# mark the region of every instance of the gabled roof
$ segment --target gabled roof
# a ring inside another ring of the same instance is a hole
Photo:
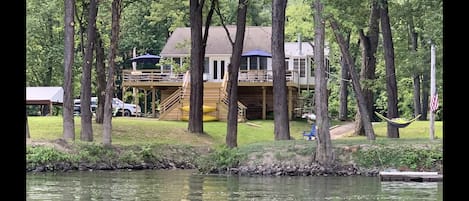
[[[175,56],[189,55],[191,43],[190,42],[191,35],[189,27],[184,27],[182,28],[176,28],[167,41],[160,54],[162,57]],[[271,37],[272,29],[271,27],[251,26],[246,26],[243,52],[250,51],[250,50],[259,49],[271,53]],[[232,46],[229,41],[227,34],[223,26],[211,26],[209,29],[209,35],[207,40],[206,55],[230,55],[232,51]],[[227,28],[233,41],[235,40],[236,30],[236,25],[229,25]]]
[[[62,87],[27,87],[26,90],[26,104],[29,105],[47,105],[52,103],[53,104],[63,104],[63,94],[64,92]]]

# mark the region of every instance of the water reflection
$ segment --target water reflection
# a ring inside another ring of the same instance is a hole
[[[382,182],[376,177],[269,177],[255,176],[251,177],[200,175],[193,171],[187,170],[143,170],[141,171],[109,171],[54,173],[28,173],[26,178],[26,194],[27,200],[188,200],[192,201],[203,200],[279,200],[283,201],[294,200],[442,200],[442,182]]]

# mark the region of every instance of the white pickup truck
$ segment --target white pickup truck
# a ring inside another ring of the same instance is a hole
[[[141,116],[141,110],[140,106],[133,104],[126,103],[121,100],[117,98],[113,98],[112,106],[113,110],[113,116],[122,116],[122,114],[125,116]],[[80,113],[80,99],[75,99],[74,102],[74,111],[75,115],[79,115]],[[91,97],[91,108],[92,113],[96,113],[97,103],[97,97]]]

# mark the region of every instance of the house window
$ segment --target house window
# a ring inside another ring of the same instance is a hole
[[[265,57],[260,57],[260,68],[258,69],[265,70],[267,69],[267,58]]]
[[[299,60],[300,76],[300,77],[304,78],[306,75],[306,59],[304,58],[300,59]]]
[[[221,72],[221,77],[219,78],[223,78],[224,77],[225,69],[225,61],[223,60],[219,61],[222,63],[220,63],[221,67],[220,72],[221,70],[220,74]]]
[[[249,57],[249,70],[256,70],[260,69],[258,67],[258,57]]]
[[[177,57],[175,57],[174,59],[173,57],[173,62],[177,65],[176,68],[180,67],[181,65],[181,58]]]
[[[209,59],[210,58],[206,57],[204,59],[204,66],[203,73],[209,73]]]
[[[172,68],[170,63],[165,63],[167,64],[163,64],[163,72],[161,73],[167,73],[171,72],[171,68]],[[168,58],[172,60],[174,58]]]
[[[247,57],[241,57],[240,68],[240,70],[247,70],[248,63],[247,61]]]
[[[314,59],[312,58],[310,58],[310,70],[311,74],[310,72],[310,77],[313,77],[315,73],[314,70]]]
[[[213,79],[217,79],[217,77],[218,71],[217,73],[218,67],[218,62],[219,61],[215,60],[213,62],[213,71],[214,69],[213,75]]]
[[[293,59],[293,70],[294,72],[298,72],[299,64],[299,60],[300,59],[297,58]]]

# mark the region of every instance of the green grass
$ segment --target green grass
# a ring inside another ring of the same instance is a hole
[[[208,146],[212,147],[224,144],[226,133],[226,122],[204,122],[204,130],[207,135],[192,135],[187,132],[188,123],[183,121],[161,121],[156,119],[146,118],[122,117],[113,118],[112,127],[112,143],[121,145],[144,144],[172,144],[195,145]],[[310,129],[310,125],[304,120],[296,120],[290,122],[290,135],[298,140],[291,142],[274,142],[274,120],[254,120],[247,123],[238,123],[238,146],[250,145],[254,150],[258,146],[265,146],[270,143],[273,149],[277,146],[283,147],[289,146],[293,143],[300,145],[312,142],[303,140],[302,131]],[[30,116],[28,118],[31,140],[54,140],[63,137],[62,116],[42,117]],[[429,121],[416,121],[407,127],[399,129],[401,138],[406,139],[405,143],[412,143],[414,139],[420,141],[429,139]],[[390,139],[386,138],[386,123],[379,123],[374,125],[374,129],[378,139],[373,143],[393,143],[393,141],[403,142],[398,139]],[[349,137],[334,140],[333,144],[356,144],[371,143],[363,136]],[[102,142],[102,125],[95,124],[93,119],[94,142]],[[75,138],[77,142],[80,138],[80,127],[81,121],[79,117],[75,117]],[[436,137],[442,140],[442,122],[435,122]],[[342,122],[332,120],[331,125],[341,124]]]
[[[399,128],[399,137],[402,139],[430,139],[430,121],[415,121],[408,126],[404,128]],[[373,128],[376,135],[377,139],[383,138],[387,138],[386,134],[387,132],[387,122],[377,122],[373,124]],[[443,131],[442,127],[443,122],[439,121],[435,121],[435,126],[434,124],[435,132],[435,137],[441,139],[443,138]],[[365,139],[365,136],[355,136],[349,138],[361,139]],[[391,140],[393,139],[388,139]]]

